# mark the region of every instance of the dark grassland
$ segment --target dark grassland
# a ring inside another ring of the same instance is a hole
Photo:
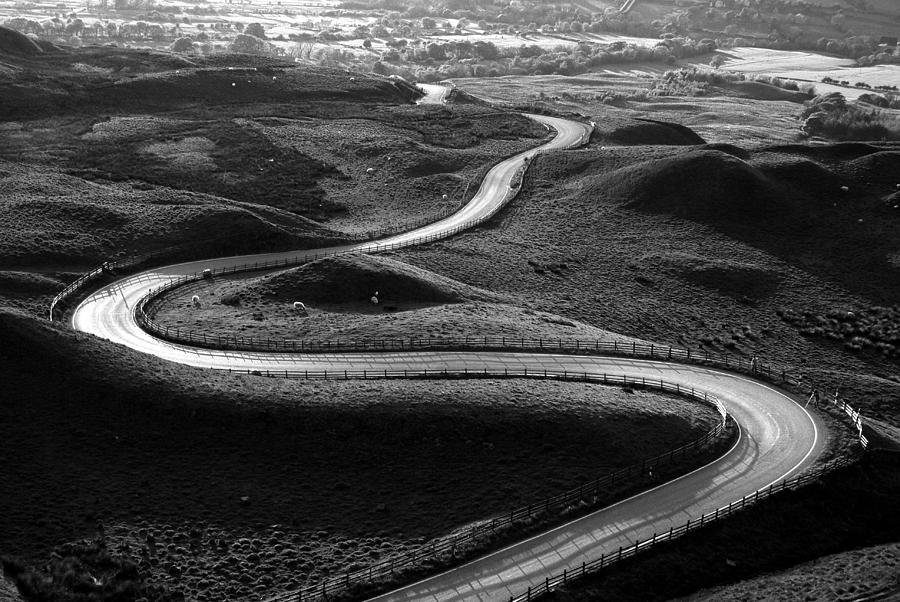
[[[633,441],[641,441],[641,455],[653,456],[702,435],[719,419],[715,411],[678,398],[585,385],[527,381],[341,381],[312,382],[220,375],[163,362],[5,309],[0,314],[4,396],[0,409],[0,457],[7,458],[0,474],[0,551],[16,559],[9,567],[34,567],[40,574],[58,573],[60,589],[70,568],[74,579],[99,562],[121,577],[115,583],[157,600],[249,600],[382,559],[466,524],[555,493],[634,462]]]
[[[557,602],[578,602],[592,600],[666,600],[685,595],[714,584],[731,583],[839,552],[894,542],[900,539],[900,520],[895,509],[900,490],[896,456],[872,455],[859,465],[843,469],[804,489],[771,498],[727,520],[627,561],[621,567],[597,575],[541,599]],[[765,581],[724,588],[710,595],[711,600],[738,600],[858,599],[868,592],[873,595],[896,592],[896,557],[876,560],[877,550],[865,549],[854,553],[863,556],[862,566],[851,573],[841,562],[831,571],[818,565],[820,561],[787,574],[774,590],[766,587]],[[882,578],[884,589],[867,587],[876,573],[894,570],[893,578]]]

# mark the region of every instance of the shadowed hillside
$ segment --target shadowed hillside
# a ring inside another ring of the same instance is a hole
[[[526,381],[298,381],[236,376],[180,366],[0,308],[0,362],[4,367],[4,392],[0,406],[0,457],[28,459],[8,462],[0,474],[0,549],[21,577],[55,594],[40,599],[79,602],[82,594],[108,591],[105,600],[252,600],[388,557],[466,524],[563,490],[634,462],[633,440],[642,440],[642,455],[661,453],[705,433],[719,418],[715,410],[682,399],[580,384]],[[43,576],[56,574],[52,587]],[[102,584],[87,577],[103,575]]]

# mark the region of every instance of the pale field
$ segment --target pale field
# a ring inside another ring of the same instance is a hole
[[[848,81],[852,87],[858,82],[864,82],[874,87],[879,85],[900,86],[900,65],[877,65],[866,67],[854,67],[854,60],[808,52],[775,50],[747,47],[728,49],[720,53],[727,58],[721,69],[751,74],[767,74],[797,81],[815,83],[817,93],[841,92],[847,97],[853,99],[870,91],[865,89],[839,86],[821,83],[822,78],[827,77],[841,81]]]
[[[631,70],[608,69],[601,73],[590,73],[572,77],[554,75],[536,76],[509,76],[494,78],[467,78],[448,80],[475,96],[497,102],[511,102],[520,103],[538,100],[540,93],[553,99],[553,105],[561,110],[580,113],[602,122],[609,118],[636,117],[675,122],[688,126],[709,143],[729,143],[747,146],[796,142],[800,131],[797,117],[800,111],[800,104],[783,101],[766,101],[725,96],[681,97],[670,96],[652,97],[647,102],[629,101],[626,108],[618,108],[601,103],[603,94],[610,92],[629,94],[646,90],[653,78],[665,70],[662,66],[640,65]]]
[[[659,43],[660,39],[625,36],[610,34],[595,34],[589,33],[558,35],[531,34],[513,35],[505,34],[485,33],[473,30],[462,35],[441,34],[428,37],[433,40],[444,42],[453,42],[466,41],[474,43],[480,41],[493,43],[499,47],[518,47],[522,45],[534,45],[550,49],[558,47],[572,47],[581,42],[590,42],[604,44],[610,44],[616,42],[623,42],[652,47]]]

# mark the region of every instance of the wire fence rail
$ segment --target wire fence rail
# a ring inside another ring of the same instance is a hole
[[[653,473],[713,444],[725,432],[729,418],[724,404],[708,392],[661,380],[649,380],[624,376],[561,371],[487,370],[477,372],[438,370],[370,371],[276,371],[267,375],[301,379],[400,378],[432,377],[451,378],[482,376],[496,378],[531,377],[653,389],[684,396],[709,405],[716,409],[720,417],[715,426],[700,437],[680,447],[631,465],[561,493],[509,511],[466,527],[450,535],[435,539],[401,555],[389,558],[366,567],[329,578],[316,585],[272,596],[269,602],[294,602],[306,600],[324,600],[366,585],[387,584],[407,570],[417,568],[428,562],[441,566],[451,564],[495,540],[506,530],[542,517],[562,516],[568,511],[593,507],[606,499],[616,486],[653,479]]]

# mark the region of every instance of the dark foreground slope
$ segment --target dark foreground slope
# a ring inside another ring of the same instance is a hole
[[[381,559],[457,527],[556,492],[634,461],[633,440],[641,441],[640,456],[661,452],[704,433],[718,418],[715,412],[680,399],[574,384],[507,381],[297,381],[220,375],[167,363],[5,309],[0,312],[0,358],[4,387],[0,410],[0,552],[44,573],[85,575],[96,570],[123,586],[136,585],[138,593],[120,599],[250,600]],[[86,568],[60,557],[79,557]]]
[[[900,537],[900,520],[895,510],[896,499],[900,494],[900,474],[897,456],[876,455],[865,459],[861,464],[840,470],[801,490],[776,496],[721,522],[626,561],[614,570],[599,573],[541,599],[557,602],[584,602],[596,600],[660,601],[690,594],[700,589],[735,582],[808,562],[829,554],[898,541]],[[896,576],[896,561],[890,558],[873,560],[864,562],[853,571],[842,571],[837,563],[837,572],[822,578],[811,588],[797,587],[796,578],[783,581],[774,589],[765,577],[754,586],[739,586],[723,589],[719,596],[709,596],[713,600],[865,599],[864,594],[896,594],[897,583],[885,574]],[[878,577],[890,584],[884,591],[871,591],[870,583]]]

